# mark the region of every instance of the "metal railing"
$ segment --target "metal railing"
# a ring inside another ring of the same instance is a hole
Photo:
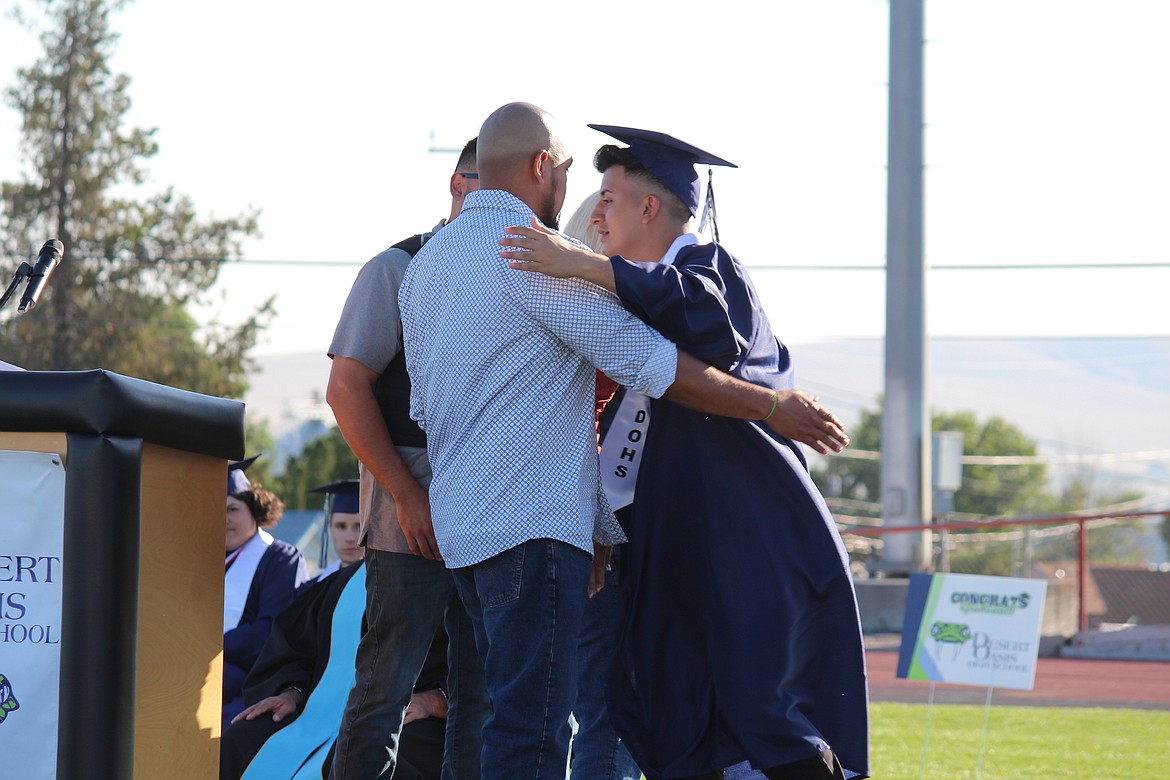
[[[1089,628],[1089,579],[1090,573],[1089,550],[1089,529],[1150,517],[1169,516],[1164,510],[1086,515],[1068,515],[1022,518],[996,518],[973,521],[947,521],[927,524],[894,526],[847,524],[839,523],[839,529],[848,542],[849,537],[880,538],[893,533],[930,532],[938,552],[936,570],[950,571],[948,552],[954,548],[948,536],[955,532],[970,540],[985,536],[977,532],[987,532],[995,529],[1020,528],[1026,535],[1029,529],[1042,527],[1075,526],[1075,563],[1077,571],[1078,624],[1081,632]],[[966,573],[1003,573],[970,571]],[[1170,573],[1166,576],[1170,582]]]

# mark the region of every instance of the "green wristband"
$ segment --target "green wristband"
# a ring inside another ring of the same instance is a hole
[[[773,390],[773,402],[772,407],[769,413],[765,417],[760,420],[760,422],[766,422],[774,413],[777,407],[778,401],[778,392]]]

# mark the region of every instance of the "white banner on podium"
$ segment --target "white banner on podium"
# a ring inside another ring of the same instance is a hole
[[[27,780],[56,778],[62,599],[62,563],[65,487],[65,472],[60,455],[19,451],[0,451],[0,666],[0,754],[3,765],[0,775]]]

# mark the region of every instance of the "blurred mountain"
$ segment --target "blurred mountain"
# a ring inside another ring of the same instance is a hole
[[[981,418],[998,415],[1016,424],[1047,447],[1074,451],[1125,452],[1170,448],[1170,339],[1098,339],[1026,340],[948,339],[931,342],[928,372],[928,394],[932,407],[940,411],[974,410]],[[874,408],[882,389],[883,346],[881,340],[871,339],[792,345],[797,385],[818,393],[839,414],[858,415],[863,408]]]
[[[942,412],[973,411],[981,418],[1002,416],[1036,439],[1042,453],[1073,460],[1049,468],[1055,480],[1090,475],[1099,488],[1133,488],[1170,497],[1170,458],[1146,458],[1101,464],[1102,455],[1170,450],[1170,339],[944,339],[931,342],[928,397],[933,408]],[[324,353],[308,352],[258,358],[262,370],[252,377],[252,387],[246,397],[248,414],[267,419],[273,435],[287,447],[303,447],[304,430],[318,431],[334,422],[324,398],[330,362]],[[789,345],[796,369],[797,386],[817,394],[847,425],[857,422],[863,409],[875,409],[882,390],[883,345],[880,339],[860,339]],[[1070,456],[1084,456],[1083,463]]]

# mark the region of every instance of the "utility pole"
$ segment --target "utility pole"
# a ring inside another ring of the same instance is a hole
[[[923,124],[923,55],[924,43],[923,0],[890,0],[888,153],[885,370],[882,434],[881,485],[882,518],[886,526],[922,525],[931,518],[930,471],[930,425],[926,387],[927,344],[925,322],[925,270],[923,244]],[[881,569],[888,575],[902,575],[926,569],[930,554],[929,535],[926,531],[886,534]]]

